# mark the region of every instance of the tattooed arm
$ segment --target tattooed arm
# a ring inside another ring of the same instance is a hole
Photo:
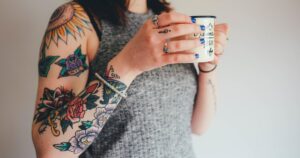
[[[198,92],[197,97],[195,103],[192,119],[192,129],[193,133],[198,135],[202,134],[206,131],[214,117],[217,109],[217,103],[216,74],[216,70],[208,73],[200,73],[198,79]],[[215,64],[218,64],[219,59],[222,54],[224,54],[224,48],[226,44],[228,33],[229,28],[227,24],[219,24],[215,26],[215,57],[214,61],[206,63],[199,63],[198,65],[200,70],[212,70]]]
[[[217,106],[216,97],[216,82],[215,84],[216,78],[216,72],[214,71],[206,74],[200,72],[199,76],[198,77],[198,90],[196,99],[193,112],[192,119],[192,131],[194,134],[201,135],[207,130],[213,119],[215,115]],[[212,68],[210,68],[205,69],[208,70]]]
[[[32,135],[38,158],[59,157],[76,157],[86,149],[98,135],[109,117],[121,99],[120,96],[97,80],[92,81],[87,84],[89,69],[89,60],[87,56],[89,48],[87,41],[96,33],[91,25],[88,17],[84,11],[78,4],[72,2],[59,7],[53,14],[50,20],[41,48],[39,64],[39,80],[36,107],[32,128]],[[106,71],[100,74],[104,78],[121,92],[125,92],[136,75],[130,74],[124,62],[120,65],[119,57],[110,61],[106,67]]]

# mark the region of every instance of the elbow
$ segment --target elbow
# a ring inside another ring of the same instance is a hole
[[[211,124],[211,120],[207,121],[209,120],[203,121],[197,121],[193,120],[191,123],[191,128],[192,134],[194,134],[198,136],[202,136],[203,134],[207,132]]]
[[[206,134],[207,128],[196,127],[192,127],[192,134],[194,134],[198,136],[202,136],[205,132]]]

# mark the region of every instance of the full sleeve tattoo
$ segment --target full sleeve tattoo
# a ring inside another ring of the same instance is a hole
[[[51,18],[44,38],[40,55],[39,65],[39,90],[33,122],[33,136],[38,150],[42,150],[37,153],[54,149],[55,153],[60,152],[64,152],[73,153],[77,155],[83,152],[93,141],[98,135],[118,104],[122,98],[116,93],[104,84],[98,80],[94,80],[86,84],[87,76],[89,68],[88,61],[85,50],[80,41],[91,28],[88,18],[81,7],[76,3],[72,2],[59,7],[53,14]],[[119,91],[124,93],[128,86],[120,80],[120,77],[114,69],[114,66],[107,64],[104,72],[100,72],[102,77]],[[78,84],[87,86],[79,90],[75,88]],[[54,52],[60,50],[62,54]],[[61,51],[61,48],[66,48],[66,50]],[[71,51],[67,51],[71,48],[75,49]],[[74,46],[75,42],[79,45]]]
[[[82,152],[90,145],[100,132],[103,127],[114,110],[121,99],[121,97],[101,82],[97,81],[92,81],[85,89],[75,96],[72,90],[64,89],[64,87],[59,87],[53,90],[46,88],[44,90],[43,96],[38,106],[34,117],[35,123],[39,123],[38,133],[43,134],[48,128],[54,136],[57,137],[64,134],[69,129],[75,130],[75,124],[78,128],[72,137],[56,144],[53,144],[53,147],[61,151],[69,151],[77,154]],[[127,86],[123,83],[109,76],[104,77],[117,88],[121,92],[126,90]],[[86,113],[92,114],[92,117],[85,117]],[[110,66],[109,72],[113,70],[113,66]]]

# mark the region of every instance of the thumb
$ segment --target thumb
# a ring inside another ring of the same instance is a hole
[[[228,24],[226,23],[223,23],[215,25],[215,31],[218,31],[223,32],[227,35],[225,36],[228,36],[229,28]]]

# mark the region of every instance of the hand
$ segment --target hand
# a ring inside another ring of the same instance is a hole
[[[162,13],[158,18],[158,22],[159,28],[153,23],[152,19],[147,20],[134,37],[128,43],[124,48],[118,55],[121,59],[122,63],[130,65],[133,71],[137,72],[137,74],[156,68],[169,64],[182,63],[192,63],[196,61],[195,53],[187,51],[192,49],[201,45],[199,39],[189,40],[184,39],[178,40],[173,40],[168,42],[168,53],[163,52],[164,45],[168,39],[194,33],[200,33],[201,31],[197,25],[192,23],[191,19],[189,16],[174,12],[168,13]]]
[[[214,66],[214,65],[219,63],[219,58],[222,54],[223,56],[225,46],[227,43],[228,34],[229,28],[227,24],[217,24],[219,25],[215,25],[215,56],[213,61],[203,63],[199,63],[198,66],[203,70],[211,70]]]

